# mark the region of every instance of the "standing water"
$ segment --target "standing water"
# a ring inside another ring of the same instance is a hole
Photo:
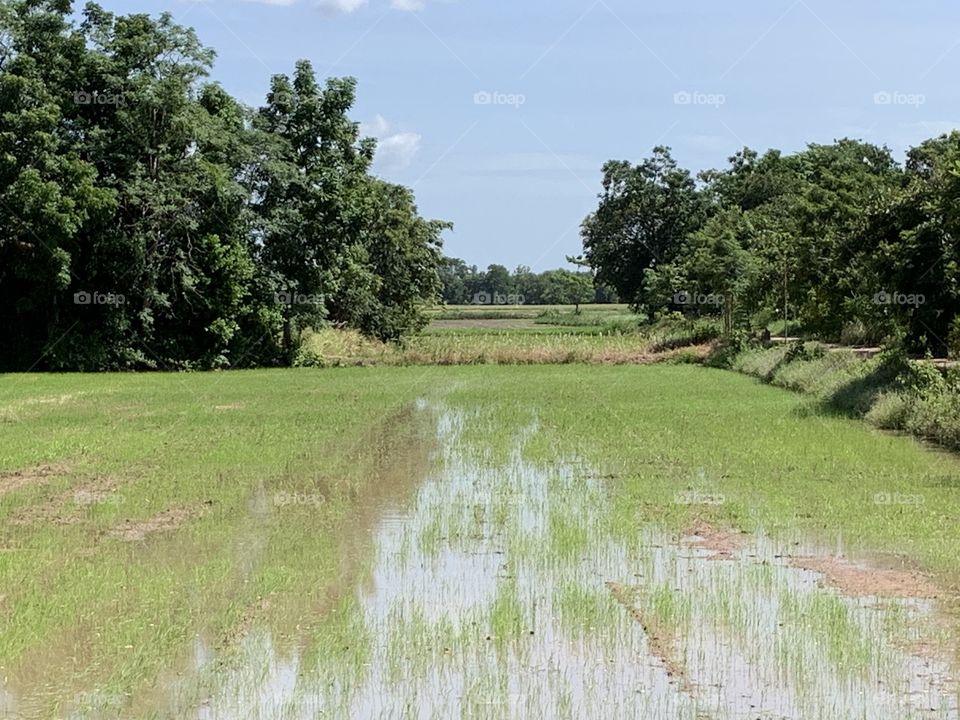
[[[208,674],[206,699],[193,711],[197,718],[616,718],[824,718],[958,718],[957,694],[948,665],[934,654],[918,651],[935,632],[934,605],[919,599],[850,598],[824,586],[818,573],[792,566],[780,546],[762,536],[720,553],[640,524],[631,538],[615,532],[610,523],[610,487],[575,458],[546,465],[527,459],[526,444],[538,434],[535,422],[520,433],[507,457],[498,457],[472,434],[473,416],[446,409],[422,410],[436,413],[440,449],[432,470],[409,505],[385,512],[376,529],[373,568],[330,614],[311,652],[278,652],[268,631],[254,628],[241,642],[239,654],[229,666]],[[209,670],[216,666],[208,649],[198,644],[196,665]]]

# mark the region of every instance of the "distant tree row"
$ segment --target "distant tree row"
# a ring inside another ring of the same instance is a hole
[[[520,266],[512,272],[502,265],[492,264],[484,272],[475,266],[468,266],[463,260],[446,257],[443,261],[440,273],[442,284],[442,300],[448,304],[487,304],[576,305],[588,303],[613,303],[618,301],[614,292],[602,286],[595,287],[592,273],[560,269],[534,273],[529,267]]]
[[[0,369],[206,368],[285,364],[293,358],[301,328],[326,323],[349,326],[386,340],[418,330],[425,322],[421,308],[439,297],[440,234],[448,224],[419,217],[411,191],[371,175],[376,141],[362,138],[347,114],[355,100],[355,80],[334,78],[319,86],[309,62],[298,62],[294,77],[274,76],[262,107],[250,110],[214,83],[205,82],[215,54],[167,14],[117,16],[90,2],[75,21],[69,0],[0,0]]]
[[[914,352],[958,353],[960,342],[960,131],[927,141],[909,151],[904,166],[897,163],[887,148],[848,139],[786,155],[772,149],[761,155],[747,147],[729,159],[729,167],[693,175],[675,163],[668,148],[658,147],[638,165],[615,160],[604,165],[599,207],[582,222],[584,261],[594,269],[598,281],[613,286],[624,300],[651,313],[667,310],[723,316],[728,332],[759,327],[785,316],[791,324],[819,337],[857,342],[902,341]]]

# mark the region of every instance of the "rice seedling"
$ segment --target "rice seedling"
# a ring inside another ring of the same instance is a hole
[[[807,413],[804,398],[728,373],[686,366],[556,367],[363,368],[231,376],[38,378],[6,393],[0,406],[31,414],[30,425],[7,425],[0,473],[47,466],[2,498],[0,657],[6,673],[3,701],[19,715],[178,717],[201,710],[208,717],[405,717],[415,710],[422,717],[748,717],[747,711],[787,718],[957,717],[951,605],[934,599],[860,596],[796,559],[825,558],[858,581],[882,570],[870,558],[885,557],[892,577],[933,583],[947,599],[960,570],[942,529],[959,504],[952,483],[960,463],[902,438],[876,434],[850,419]],[[81,673],[63,660],[80,650],[91,662]],[[44,668],[36,685],[26,671]]]

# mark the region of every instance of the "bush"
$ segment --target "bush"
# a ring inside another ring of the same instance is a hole
[[[825,356],[826,350],[824,346],[816,342],[807,342],[800,341],[789,344],[785,360],[786,364],[798,361],[807,361],[819,359]]]
[[[913,399],[906,393],[893,391],[879,394],[873,405],[865,414],[865,419],[873,425],[882,429],[893,430],[905,430],[908,418],[913,411]]]
[[[722,333],[721,323],[716,319],[710,318],[701,318],[693,320],[689,320],[677,314],[673,314],[660,320],[647,331],[653,341],[652,352],[661,352],[687,346],[707,343],[718,339]]]
[[[900,385],[908,391],[924,399],[935,397],[947,392],[948,388],[947,380],[938,368],[929,363],[908,362],[900,374],[899,381]]]
[[[844,345],[854,346],[867,344],[869,341],[869,336],[868,331],[863,322],[858,320],[844,324],[840,334],[840,343]]]
[[[952,359],[960,359],[960,315],[953,317],[948,335],[947,342],[948,357]]]
[[[784,344],[766,349],[748,350],[736,356],[729,365],[734,370],[757,377],[765,382],[769,382],[780,365],[784,362],[788,349]]]

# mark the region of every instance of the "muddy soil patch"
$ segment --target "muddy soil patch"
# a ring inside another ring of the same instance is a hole
[[[653,621],[644,614],[635,604],[633,600],[633,593],[630,587],[616,582],[607,582],[606,585],[614,599],[629,612],[630,616],[640,625],[648,639],[650,652],[663,663],[668,676],[677,682],[681,690],[691,694],[695,689],[687,674],[686,668],[678,648],[678,641],[672,632],[661,624]]]
[[[14,492],[26,486],[45,481],[49,478],[68,474],[71,470],[70,466],[62,463],[54,463],[52,464],[43,464],[21,470],[0,473],[0,496]]]
[[[83,521],[85,509],[95,505],[111,503],[120,504],[125,500],[117,491],[126,481],[111,477],[98,477],[93,479],[86,480],[77,485],[55,495],[40,503],[19,508],[13,518],[13,523],[19,525],[49,524],[59,526],[74,525]]]
[[[702,519],[697,519],[687,530],[684,534],[683,541],[685,545],[711,552],[710,559],[732,559],[736,553],[745,547],[749,539],[749,534],[739,531],[715,526]]]
[[[148,536],[174,531],[187,522],[201,515],[203,511],[199,508],[183,507],[172,507],[144,520],[129,520],[110,529],[107,534],[111,537],[128,542],[136,542],[145,540]]]
[[[795,567],[815,572],[823,576],[819,582],[821,586],[834,588],[846,596],[858,598],[865,597],[935,599],[943,594],[928,576],[918,571],[908,570],[872,568],[862,564],[855,563],[844,557],[835,556],[825,557],[792,557],[789,562]]]

